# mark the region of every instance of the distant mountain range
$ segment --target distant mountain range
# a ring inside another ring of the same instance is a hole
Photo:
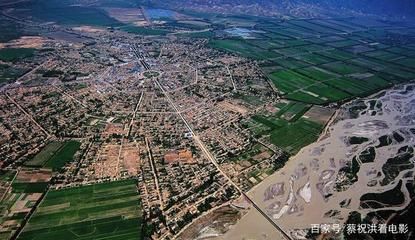
[[[415,19],[415,0],[144,0],[143,2],[159,5],[168,6],[176,8],[200,8],[204,7],[207,9],[223,9],[224,6],[235,8],[243,9],[243,7],[251,7],[256,9],[245,9],[245,12],[251,12],[260,10],[259,13],[269,11],[273,11],[277,10],[281,13],[289,13],[293,11],[301,16],[301,12],[295,11],[295,9],[304,9],[302,10],[309,13],[303,15],[305,16],[313,16],[313,11],[317,11],[317,16],[320,9],[326,15],[328,9],[338,13],[340,15],[346,14],[347,15],[351,12],[358,14],[368,15],[373,14],[380,15],[384,17],[390,17],[396,19]]]
[[[245,14],[249,15],[282,17],[286,16],[306,18],[362,15],[376,15],[395,20],[408,20],[415,21],[415,0],[0,0],[0,6],[7,6],[24,2],[33,2],[45,4],[51,3],[54,4],[58,2],[62,5],[80,5],[102,7],[136,7],[143,5],[180,10],[191,10],[201,12],[206,12],[230,14]]]
[[[337,8],[344,8],[357,11],[360,11],[364,13],[375,14],[389,15],[397,17],[401,17],[403,16],[407,17],[411,17],[415,16],[415,0],[295,0],[300,2],[315,4],[319,4],[330,7]],[[279,2],[276,0],[270,0],[273,2]]]

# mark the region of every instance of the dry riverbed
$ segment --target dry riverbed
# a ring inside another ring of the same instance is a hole
[[[312,224],[333,223],[343,224],[347,219],[350,212],[356,211],[364,215],[379,209],[397,211],[405,208],[409,204],[411,191],[405,184],[414,180],[415,110],[415,84],[409,84],[384,91],[374,96],[364,99],[357,99],[343,106],[339,111],[335,120],[328,128],[327,135],[320,140],[304,148],[295,156],[280,170],[267,178],[248,193],[267,214],[279,225],[297,239],[305,239],[305,235]],[[247,214],[220,239],[278,239],[275,229],[251,208]],[[393,191],[395,195],[391,198],[387,196]]]

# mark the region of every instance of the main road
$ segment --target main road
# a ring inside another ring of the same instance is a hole
[[[240,194],[244,196],[244,197],[267,221],[271,223],[272,226],[278,230],[285,239],[291,240],[291,237],[266,214],[250,197],[244,193],[244,191],[235,183],[232,180],[220,167],[215,158],[210,152],[205,145],[195,133],[192,128],[177,107],[168,94],[161,85],[157,79],[153,78],[153,79],[157,85],[161,90],[174,110],[175,110],[177,114],[182,120],[185,124],[187,128],[192,135],[194,140],[201,149],[205,155],[214,165],[217,169],[228,181],[230,183],[237,189]]]
[[[232,180],[221,168],[217,161],[205,145],[195,133],[192,128],[188,122],[183,116],[172,99],[159,82],[156,77],[152,77],[152,79],[160,89],[167,100],[176,113],[182,120],[191,134],[195,142],[200,147],[204,154],[231,185],[233,185],[242,196],[262,215],[277,231],[279,231],[283,238],[290,240],[292,239],[289,234],[273,221],[249,196],[245,194],[243,190],[235,183]],[[139,57],[142,54],[137,54],[138,49],[136,48],[132,50],[134,50],[136,56],[141,63],[146,60]],[[144,67],[148,66],[147,64],[143,64]],[[148,70],[150,69],[145,68]]]

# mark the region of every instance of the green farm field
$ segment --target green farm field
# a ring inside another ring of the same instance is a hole
[[[323,126],[317,123],[304,119],[300,119],[295,122],[290,124],[283,128],[272,130],[270,139],[272,143],[282,148],[286,151],[292,154],[296,153],[303,147],[308,145],[317,140],[318,137],[323,127]]]
[[[55,171],[60,169],[62,167],[68,162],[73,161],[73,157],[74,155],[78,150],[81,144],[80,142],[76,141],[69,141],[64,143],[62,147],[49,158],[45,161],[43,160],[45,159],[40,159],[45,163],[43,167],[48,168],[50,168]],[[45,154],[47,156],[48,154],[49,153]]]
[[[34,157],[30,161],[26,162],[25,163],[26,166],[33,167],[42,167],[49,159],[53,157],[54,153],[55,155],[63,145],[63,143],[59,142],[52,142],[48,144]]]
[[[265,115],[259,114],[252,117],[253,123],[249,127],[256,137],[269,136],[269,141],[273,144],[283,149],[290,154],[295,154],[303,147],[315,141],[318,137],[323,127],[321,124],[301,117],[310,109],[311,105],[293,101],[289,101],[287,102],[279,102],[276,106],[279,110],[272,115]]]
[[[280,55],[276,53],[271,51],[267,51],[254,46],[247,43],[243,40],[237,39],[230,39],[226,40],[213,40],[209,42],[209,45],[214,48],[216,48],[227,51],[240,54],[243,56],[251,58],[260,60],[269,59],[275,58],[280,56]]]
[[[43,240],[52,239],[74,239],[82,240],[91,239],[116,239],[129,240],[141,238],[141,223],[142,223],[140,202],[136,187],[135,180],[124,180],[114,182],[97,184],[60,190],[49,191],[40,205],[24,229],[19,239]]]
[[[26,58],[31,57],[34,55],[35,49],[31,48],[3,48],[5,49],[0,49],[0,60],[7,62],[13,62],[17,60]]]
[[[311,104],[324,105],[331,103],[342,102],[357,97],[363,97],[396,84],[405,82],[415,78],[415,71],[413,67],[415,60],[415,52],[413,46],[407,42],[391,45],[387,39],[388,34],[396,34],[397,32],[410,38],[414,34],[409,30],[396,30],[393,25],[385,27],[384,23],[375,24],[368,27],[353,20],[340,20],[333,19],[324,21],[318,20],[290,20],[278,23],[264,20],[253,23],[256,30],[262,31],[259,37],[245,39],[228,36],[210,39],[210,47],[238,54],[256,61],[263,71],[279,91],[282,97],[287,99]]]

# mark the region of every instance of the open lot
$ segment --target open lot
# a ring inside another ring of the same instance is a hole
[[[60,190],[49,191],[24,230],[19,239],[40,239],[44,240],[49,239],[105,239],[139,239],[141,233],[140,229],[141,223],[141,210],[139,197],[137,193],[136,185],[134,180],[125,180],[109,183],[105,183]]]

